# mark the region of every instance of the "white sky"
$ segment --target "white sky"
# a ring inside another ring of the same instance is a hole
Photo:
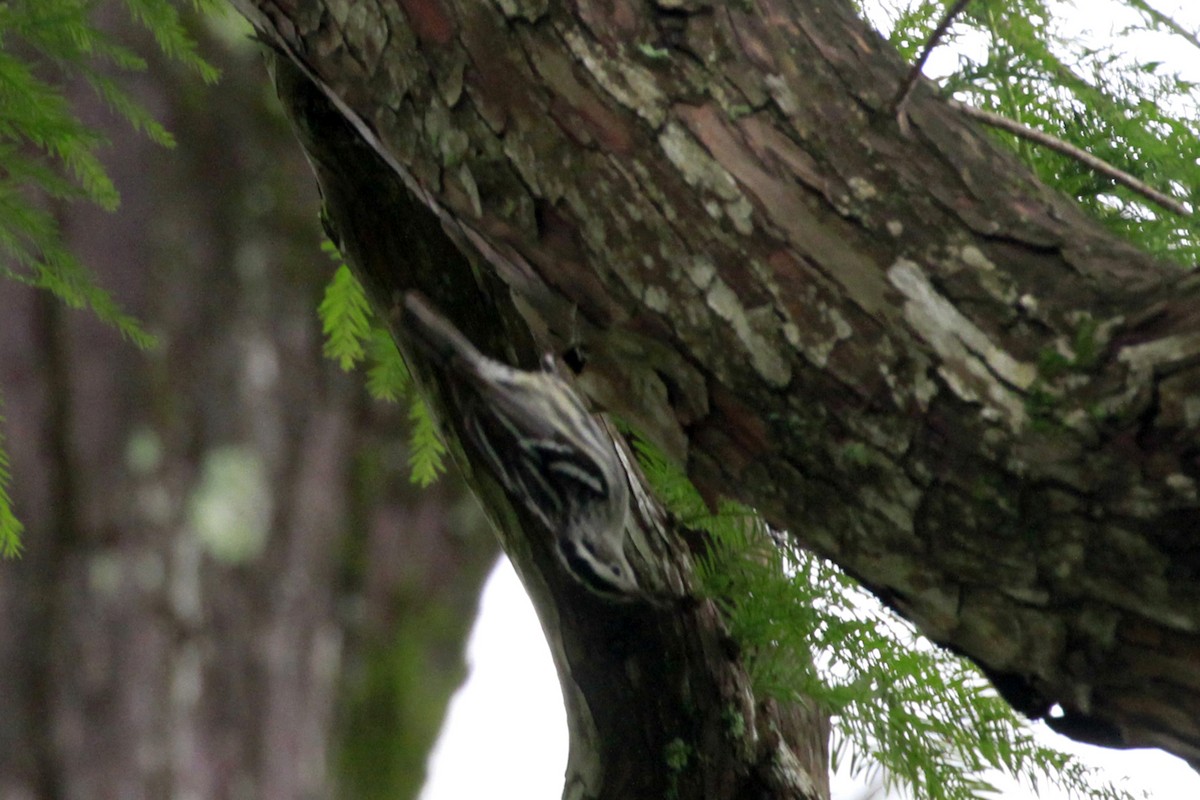
[[[543,636],[531,606],[507,560],[499,562],[483,593],[480,613],[468,647],[471,676],[451,703],[444,730],[429,759],[429,778],[420,800],[464,800],[485,797],[495,800],[559,800],[567,756],[567,730],[558,683]],[[1058,746],[1102,768],[1111,781],[1127,780],[1129,789],[1145,790],[1153,800],[1190,800],[1200,797],[1200,776],[1178,759],[1157,751],[1118,751],[1084,746],[1042,729]],[[1084,34],[1103,42],[1133,18],[1112,0],[1079,0],[1071,17]],[[1200,82],[1200,52],[1176,41],[1147,40],[1138,44],[1191,79]],[[1200,0],[1158,0],[1152,5],[1195,30],[1200,29]],[[863,784],[836,775],[833,800],[865,800]],[[1016,788],[1002,795],[1005,800],[1024,800],[1034,795]],[[953,66],[953,61],[936,62],[937,52],[928,67],[936,73]],[[1037,800],[1066,800],[1063,794],[1044,789]]]
[[[451,702],[444,730],[430,757],[428,781],[419,800],[559,800],[567,758],[567,729],[558,682],[544,638],[530,602],[507,560],[500,560],[486,583],[480,613],[468,646],[471,677]],[[1179,759],[1154,750],[1120,751],[1080,745],[1039,726],[1048,740],[1101,769],[1111,781],[1128,781],[1127,788],[1146,791],[1152,800],[1194,800],[1200,797],[1200,776]],[[835,775],[833,800],[860,800],[865,784]],[[1019,788],[1003,794],[1004,800],[1027,800],[1035,796]],[[1067,800],[1066,795],[1046,788],[1036,800]]]

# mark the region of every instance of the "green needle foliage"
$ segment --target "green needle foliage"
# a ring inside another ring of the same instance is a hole
[[[95,3],[90,0],[15,0],[0,4],[0,206],[0,275],[51,291],[72,308],[87,307],[141,348],[154,342],[135,319],[125,313],[64,246],[53,211],[63,202],[84,200],[113,211],[120,199],[97,154],[106,140],[74,114],[66,97],[66,87],[82,80],[116,113],[135,129],[163,146],[174,146],[172,136],[124,90],[113,76],[146,70],[146,61],[93,24],[91,17]],[[165,53],[194,69],[203,80],[214,81],[218,74],[196,54],[194,41],[183,30],[178,10],[166,0],[126,0],[127,10],[150,30]],[[197,8],[218,9],[217,0],[196,0]]]
[[[336,270],[325,291],[324,297],[318,309],[325,338],[323,350],[325,356],[337,362],[343,371],[348,371],[365,356],[367,343],[371,335],[371,311],[365,292],[346,264],[342,263]],[[328,240],[321,245],[328,254],[334,246]]]
[[[446,450],[438,435],[436,425],[428,408],[413,386],[411,376],[391,335],[374,314],[363,287],[345,263],[335,244],[327,240],[321,247],[338,265],[318,309],[325,337],[324,353],[346,371],[365,361],[367,368],[367,388],[374,398],[391,402],[409,401],[408,417],[412,426],[409,459],[411,481],[423,487],[432,484],[445,469],[444,458]]]
[[[84,83],[132,128],[165,147],[174,145],[171,135],[120,86],[123,79],[146,68],[146,61],[93,23],[94,0],[9,0],[0,3],[0,276],[51,292],[71,308],[87,308],[139,347],[150,347],[154,340],[133,317],[123,311],[64,244],[56,217],[63,204],[82,200],[112,211],[119,205],[119,196],[98,155],[107,140],[77,117],[67,100],[67,87]],[[167,0],[124,0],[125,9],[151,32],[165,54],[193,69],[201,80],[214,81],[218,73],[197,54],[195,44],[183,27],[178,9]],[[0,558],[17,554],[21,527],[13,513],[9,490],[8,460],[0,442]],[[192,0],[191,5],[203,12],[225,7],[222,0]]]
[[[1185,218],[1164,209],[1077,160],[1045,146],[997,130],[994,135],[1017,151],[1043,181],[1073,197],[1105,226],[1151,252],[1190,267],[1200,261],[1200,218],[1193,212],[1200,204],[1200,96],[1197,86],[1155,60],[1133,53],[1135,37],[1151,33],[1175,38],[1200,52],[1200,36],[1140,0],[1125,0],[1137,20],[1101,44],[1085,42],[1065,30],[1065,15],[1084,13],[1085,7],[1051,0],[972,0],[952,25],[942,47],[952,48],[958,59],[958,68],[936,79],[945,93],[979,108],[993,112],[1071,144],[1192,208],[1193,213]],[[914,60],[953,0],[886,1],[860,4],[907,59]]]
[[[710,548],[696,562],[702,591],[719,604],[743,653],[757,693],[786,701],[814,699],[834,717],[833,767],[847,761],[853,774],[883,770],[887,783],[903,786],[921,800],[981,800],[996,791],[987,774],[996,769],[1034,789],[1047,782],[1075,797],[1093,800],[1130,800],[1130,793],[1101,781],[1092,770],[1069,755],[1036,742],[1028,723],[1019,718],[973,665],[921,637],[909,624],[884,608],[835,565],[787,543],[787,537],[774,535],[752,509],[727,501],[713,515],[686,476],[651,445],[636,435],[632,441],[645,475],[661,499],[683,524],[706,533]]]
[[[11,558],[17,556],[21,551],[20,536],[23,530],[23,526],[13,513],[9,488],[11,480],[9,459],[4,446],[3,436],[0,434],[0,558]],[[0,427],[4,421],[0,416]]]
[[[367,378],[367,388],[372,397],[390,402],[399,402],[404,395],[409,392],[411,376],[406,365],[389,332],[380,326],[371,327],[369,339],[366,344]]]
[[[412,426],[411,449],[408,459],[412,481],[422,487],[427,487],[437,480],[439,474],[445,470],[444,463],[445,446],[440,439],[433,419],[426,406],[415,394],[409,410],[409,419]]]

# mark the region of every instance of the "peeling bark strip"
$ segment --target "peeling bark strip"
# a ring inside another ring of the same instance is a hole
[[[889,108],[906,68],[839,0],[662,3],[411,0],[393,3],[237,0],[264,35],[300,62],[456,240],[469,243],[543,321],[551,340],[588,354],[584,380],[592,395],[672,447],[705,492],[735,495],[859,577],[931,635],[978,661],[1019,709],[1036,716],[1057,702],[1065,714],[1051,723],[1084,740],[1127,746],[1157,745],[1200,764],[1200,502],[1197,498],[1200,284],[1108,235],[1003,153],[961,115],[918,87],[906,105],[912,133],[903,136]],[[395,291],[403,276],[380,274],[381,291]],[[871,458],[847,458],[848,444]]]

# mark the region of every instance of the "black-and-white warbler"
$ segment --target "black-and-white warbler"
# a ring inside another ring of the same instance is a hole
[[[506,490],[553,533],[558,559],[579,583],[597,594],[614,600],[638,595],[637,581],[624,552],[625,528],[629,513],[629,490],[626,473],[604,428],[587,410],[572,388],[558,375],[550,359],[542,371],[522,371],[484,356],[452,325],[415,292],[405,297],[404,323],[430,357],[447,368],[464,417],[465,430]]]

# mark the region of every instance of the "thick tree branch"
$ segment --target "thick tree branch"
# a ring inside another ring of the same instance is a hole
[[[582,380],[592,397],[639,425],[678,457],[704,492],[747,500],[804,544],[839,562],[934,637],[977,660],[1018,707],[1035,717],[1058,703],[1057,725],[1078,738],[1125,746],[1156,745],[1200,763],[1200,689],[1194,677],[1200,646],[1199,498],[1200,284],[1108,235],[989,141],[956,111],[918,87],[906,104],[914,135],[904,136],[889,108],[906,68],[841,0],[673,4],[668,12],[650,4],[404,0],[389,4],[237,0],[261,31],[310,72],[409,192],[479,261],[513,289],[548,340],[587,354]],[[390,298],[404,280],[388,258],[368,265],[377,296]],[[347,219],[339,223],[348,242],[380,236],[378,226]],[[399,191],[338,201],[400,208]],[[442,278],[442,297],[461,291]]]
[[[623,799],[637,797],[821,800],[828,797],[827,756],[828,720],[824,714],[802,705],[787,706],[756,698],[738,652],[714,606],[687,596],[685,581],[690,557],[682,538],[665,531],[666,519],[652,507],[643,487],[635,511],[641,533],[638,564],[657,599],[615,604],[598,599],[565,575],[552,553],[551,533],[507,499],[460,431],[461,416],[435,368],[421,357],[419,348],[406,347],[408,360],[425,380],[458,462],[498,528],[504,545],[534,601],[562,680],[571,737],[565,798]],[[443,232],[433,213],[413,200],[399,180],[310,81],[287,60],[276,61],[276,85],[317,171],[330,225],[365,279],[377,308],[387,313],[408,288],[429,293],[479,343],[513,363],[536,363],[540,354],[519,326],[521,320],[491,274],[475,270]],[[405,327],[394,330],[401,347],[409,344]]]

